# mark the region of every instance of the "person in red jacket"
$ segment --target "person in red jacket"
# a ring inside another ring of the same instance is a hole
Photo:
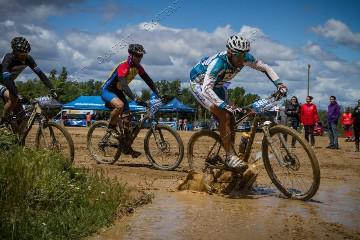
[[[352,132],[351,128],[353,121],[352,116],[352,112],[351,114],[350,109],[351,108],[347,107],[345,112],[342,114],[341,119],[341,123],[344,129],[344,132],[346,139],[345,141],[350,141],[352,137]]]
[[[303,126],[304,126],[305,134],[305,138],[309,143],[309,136],[310,134],[311,141],[311,145],[314,149],[315,144],[314,131],[315,124],[316,126],[319,118],[316,105],[312,103],[313,97],[311,96],[307,96],[306,99],[306,103],[301,105],[300,110],[300,121]]]

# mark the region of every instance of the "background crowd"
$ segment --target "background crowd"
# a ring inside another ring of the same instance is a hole
[[[355,151],[359,152],[360,128],[360,98],[358,102],[351,113],[351,107],[346,108],[345,112],[341,115],[340,107],[336,100],[336,96],[330,96],[327,114],[327,128],[329,139],[328,149],[339,149],[338,133],[337,128],[340,119],[341,121],[341,125],[344,129],[344,133],[347,142],[353,139],[352,133],[354,133],[355,147]],[[285,109],[285,113],[287,116],[288,125],[297,131],[301,124],[304,130],[305,139],[310,143],[313,148],[315,147],[315,134],[317,130],[319,122],[319,119],[317,107],[313,102],[313,96],[306,96],[306,103],[300,104],[296,96],[293,96],[290,102]],[[292,147],[295,147],[296,141],[292,138]]]

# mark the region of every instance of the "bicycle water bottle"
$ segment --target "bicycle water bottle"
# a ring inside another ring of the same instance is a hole
[[[239,151],[239,153],[244,154],[248,143],[249,141],[250,135],[246,133],[243,133],[240,140]]]
[[[272,102],[268,99],[261,99],[257,101],[252,104],[251,107],[255,112],[261,112],[265,106],[269,105]]]

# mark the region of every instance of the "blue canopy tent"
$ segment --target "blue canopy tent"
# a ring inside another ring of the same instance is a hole
[[[195,113],[196,111],[195,109],[188,106],[183,103],[175,97],[176,98],[174,98],[166,104],[162,106],[159,108],[159,112],[167,112],[176,113],[176,119],[179,119],[179,112],[182,113]],[[166,124],[172,124],[170,125],[176,129],[177,129],[177,121],[169,123]],[[190,129],[192,128],[190,127],[189,127]],[[175,126],[172,126],[173,125]]]
[[[178,112],[195,113],[195,109],[188,106],[183,103],[175,97],[171,101],[164,105],[159,108],[159,112]]]
[[[83,118],[84,112],[89,111],[89,112],[96,111],[102,111],[111,110],[105,106],[105,102],[102,100],[101,96],[81,96],[70,102],[63,105],[63,110],[69,110],[70,114],[76,115],[76,116],[81,116],[80,119],[76,118],[67,120],[66,123],[70,126],[86,126],[86,122]],[[135,101],[130,101],[129,103],[130,111],[135,112],[145,112],[146,108],[142,106],[138,105],[137,105]],[[61,111],[61,118],[62,120],[62,115],[63,111]]]
[[[102,100],[101,96],[81,96],[70,102],[65,104],[62,109],[66,109],[87,110],[101,110],[99,111],[107,110],[111,110],[105,106],[105,102]],[[129,103],[130,111],[141,112],[146,110],[144,106],[137,105],[135,101],[130,101]]]

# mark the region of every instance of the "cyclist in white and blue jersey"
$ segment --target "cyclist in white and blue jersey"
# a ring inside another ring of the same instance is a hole
[[[194,66],[190,73],[190,89],[193,95],[200,104],[207,109],[217,117],[219,121],[219,129],[226,154],[225,163],[231,168],[236,168],[243,169],[247,167],[246,163],[238,157],[234,150],[234,133],[232,132],[234,125],[233,114],[239,111],[242,112],[242,109],[235,107],[228,102],[227,96],[226,83],[234,78],[241,70],[244,66],[248,66],[259,71],[263,72],[282,93],[286,93],[287,89],[286,85],[282,83],[277,75],[270,66],[255,58],[249,53],[250,47],[250,42],[246,39],[240,36],[234,35],[227,40],[227,50],[209,57],[204,58]]]

